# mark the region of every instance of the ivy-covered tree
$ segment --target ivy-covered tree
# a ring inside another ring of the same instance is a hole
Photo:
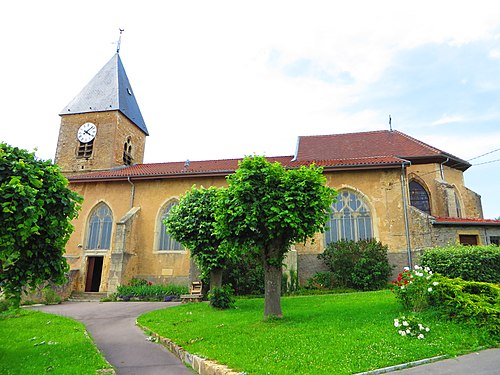
[[[191,251],[191,255],[195,260],[204,276],[210,276],[210,288],[221,287],[222,281],[222,273],[230,256],[228,248],[223,245],[223,241],[215,233],[215,211],[224,188],[211,187],[207,188],[202,187],[200,188],[192,187],[192,189],[182,196],[178,205],[173,206],[164,222],[167,232],[175,239]]]
[[[313,165],[296,169],[285,169],[280,163],[271,163],[261,156],[247,157],[240,162],[238,170],[227,178],[229,186],[226,193],[221,196],[222,201],[217,212],[217,230],[220,237],[234,244],[235,247],[258,252],[264,268],[265,290],[265,303],[264,316],[282,317],[281,300],[282,263],[285,255],[289,250],[292,244],[305,241],[316,233],[324,231],[324,224],[328,219],[331,205],[336,195],[335,189],[326,186],[326,180],[320,168]]]
[[[64,273],[68,270],[68,265],[64,257],[65,246],[73,229],[70,220],[76,217],[82,198],[67,187],[68,181],[60,172],[59,167],[47,161],[37,159],[33,153],[0,142],[0,287],[16,308],[19,304],[22,291],[27,287],[35,287],[46,281],[61,283],[65,281]]]

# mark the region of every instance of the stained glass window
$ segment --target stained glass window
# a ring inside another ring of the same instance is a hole
[[[163,221],[168,215],[171,208],[178,202],[173,201],[168,203],[163,211],[162,215],[160,217],[160,221],[159,246],[158,250],[183,250],[183,246],[178,242],[173,239],[166,231],[166,228]]]
[[[430,215],[430,210],[429,195],[425,189],[422,185],[415,181],[411,181],[409,185],[410,191],[410,205]]]
[[[89,221],[87,244],[86,249],[90,249],[94,250],[99,249],[110,249],[111,236],[113,219],[111,210],[105,203],[100,203],[95,207],[90,216]]]
[[[350,190],[344,190],[339,192],[337,202],[333,203],[329,221],[327,223],[325,233],[326,244],[343,240],[352,240],[356,241],[364,239],[369,239],[373,238],[372,220],[369,207],[361,196]]]

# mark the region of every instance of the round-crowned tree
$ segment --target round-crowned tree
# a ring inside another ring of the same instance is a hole
[[[296,169],[286,169],[279,163],[271,163],[262,156],[253,156],[242,159],[236,172],[228,176],[228,188],[222,196],[217,211],[217,232],[220,238],[233,244],[234,248],[245,249],[258,257],[262,262],[264,270],[265,298],[264,317],[282,317],[281,300],[282,265],[283,259],[293,243],[304,242],[315,234],[324,230],[324,224],[328,220],[331,204],[337,193],[334,189],[326,186],[326,180],[320,168],[313,165]]]
[[[59,167],[48,161],[37,159],[34,153],[0,142],[0,223],[0,287],[7,297],[12,300],[14,306],[19,306],[21,294],[27,287],[35,287],[46,281],[61,283],[65,281],[64,273],[69,269],[64,257],[65,247],[73,228],[70,222],[77,214],[82,198],[68,188],[68,181],[60,172]]]

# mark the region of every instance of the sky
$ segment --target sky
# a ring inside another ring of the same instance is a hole
[[[298,136],[332,134],[389,129],[389,114],[393,128],[470,162],[473,166],[464,173],[466,186],[481,195],[485,218],[500,218],[500,86],[500,1],[390,1],[386,0],[322,1],[139,1],[120,0],[53,1],[21,0],[2,3],[0,14],[0,101],[2,112],[0,140],[35,152],[42,159],[54,159],[60,123],[59,113],[80,91],[116,52],[119,29],[123,28],[120,55],[149,132],[144,163],[235,158],[253,154],[271,156],[294,155]]]

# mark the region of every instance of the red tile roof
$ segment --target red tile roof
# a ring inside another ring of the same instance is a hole
[[[312,136],[303,136],[299,137],[296,157],[296,160],[312,160],[358,158],[388,156],[409,160],[415,163],[421,162],[423,163],[440,161],[440,162],[448,160],[448,165],[463,170],[467,169],[471,165],[465,161],[422,142],[398,131],[384,131],[367,132],[343,134]]]
[[[465,218],[443,217],[435,217],[433,224],[438,225],[482,225],[480,226],[490,225],[494,226],[499,225],[500,227],[500,220],[487,219],[479,218]]]
[[[413,163],[434,162],[445,162],[447,157],[450,163],[454,163],[453,167],[465,170],[471,165],[466,162],[397,131],[377,131],[371,132],[331,135],[299,137],[299,141],[296,157],[288,156],[266,157],[271,162],[279,162],[287,168],[297,168],[303,165],[315,164],[329,170],[378,169],[398,168],[409,160]],[[238,163],[243,159],[223,159],[219,160],[191,161],[188,166],[185,162],[177,162],[141,164],[109,170],[77,174],[67,178],[72,182],[112,181],[132,179],[154,179],[165,178],[205,176],[225,176],[233,172],[238,168]]]

